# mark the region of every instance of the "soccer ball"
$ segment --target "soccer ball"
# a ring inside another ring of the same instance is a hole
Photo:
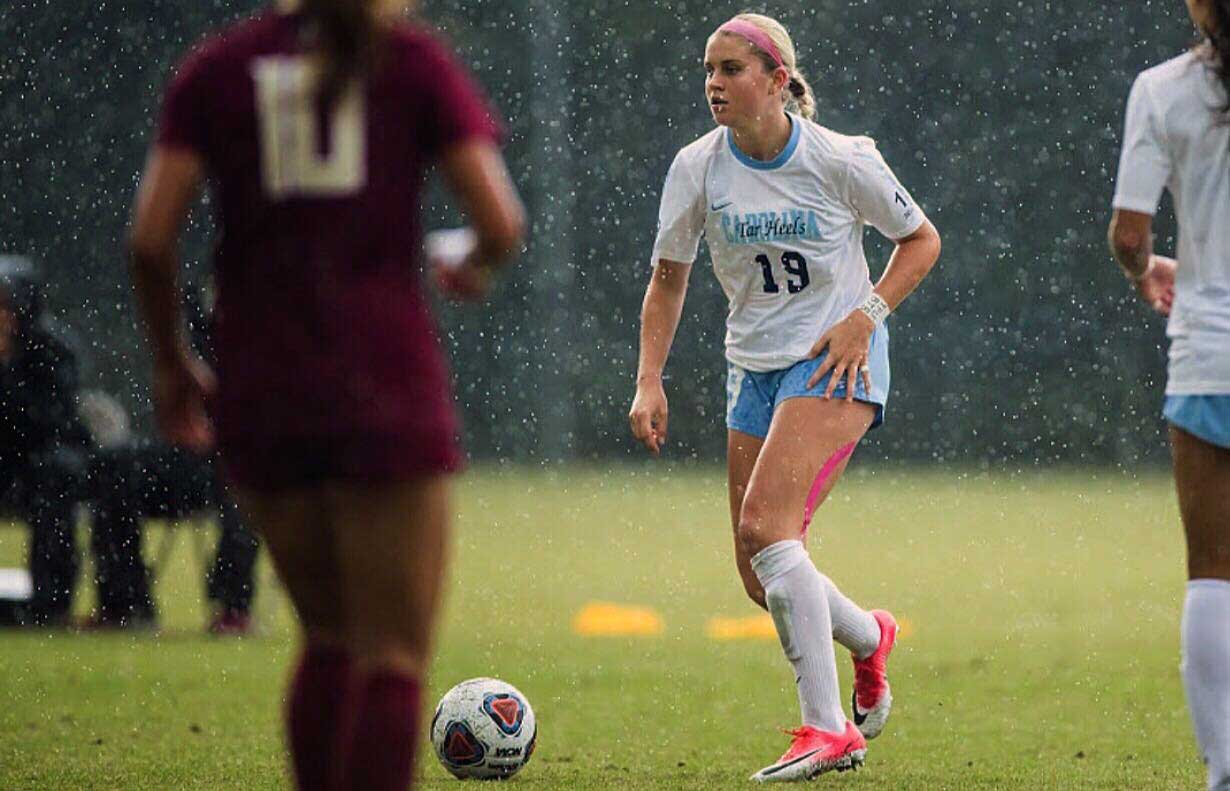
[[[438,704],[431,725],[431,739],[438,758],[446,769],[459,779],[499,779],[511,777],[529,760],[535,748],[536,724],[534,713],[527,699],[512,685],[493,678],[475,678],[460,683],[447,692]]]

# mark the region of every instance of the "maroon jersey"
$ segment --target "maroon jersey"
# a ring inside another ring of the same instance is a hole
[[[424,457],[441,454],[432,444],[447,441],[454,457],[456,428],[447,367],[422,285],[420,203],[425,170],[448,146],[473,138],[497,139],[499,126],[472,80],[435,37],[410,25],[397,26],[380,49],[375,73],[343,93],[326,113],[316,98],[313,62],[306,52],[303,16],[269,11],[229,28],[197,47],[179,67],[166,95],[156,144],[191,149],[203,158],[212,189],[218,236],[215,256],[218,296],[213,328],[219,380],[217,423],[222,450],[248,454],[277,446],[306,447],[315,441],[353,444],[366,438],[381,447],[422,446]]]

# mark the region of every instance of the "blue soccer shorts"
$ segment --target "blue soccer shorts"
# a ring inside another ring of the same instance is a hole
[[[1230,448],[1230,395],[1169,395],[1165,397],[1163,415],[1172,424],[1206,442],[1225,448]]]
[[[827,357],[827,350],[814,359],[805,359],[787,368],[764,372],[749,371],[728,363],[726,424],[728,428],[761,438],[767,435],[777,405],[790,398],[803,397],[823,397],[832,373],[828,372],[814,388],[807,389],[806,383]],[[871,429],[883,423],[890,382],[890,370],[888,354],[888,330],[882,323],[872,334],[868,358],[872,386],[869,393],[860,375],[853,398],[876,406],[876,412]],[[833,391],[833,399],[844,399],[847,393],[847,379],[843,376]]]

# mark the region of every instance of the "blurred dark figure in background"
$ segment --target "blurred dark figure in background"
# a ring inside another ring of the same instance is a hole
[[[30,263],[25,258],[7,257],[0,259],[0,507],[29,523],[31,531],[29,566],[34,592],[24,621],[37,625],[67,625],[79,565],[74,534],[78,486],[85,468],[90,439],[75,410],[78,385],[77,359],[66,343],[51,332],[41,321],[41,300]]]
[[[181,519],[206,510],[216,511],[221,534],[215,558],[207,576],[207,593],[215,609],[209,629],[215,634],[246,634],[250,627],[249,611],[254,590],[253,573],[259,544],[243,523],[216,470],[214,457],[202,456],[154,440],[142,439],[100,450],[91,466],[91,495],[94,507],[92,549],[96,559],[98,606],[91,623],[94,627],[145,628],[154,626],[156,615],[150,588],[150,575],[141,553],[141,525],[147,519]]]
[[[214,609],[208,631],[221,635],[244,635],[251,630],[250,608],[254,591],[253,577],[259,542],[246,527],[221,478],[215,456],[202,456],[152,439],[133,439],[124,428],[96,438],[101,446],[91,466],[90,496],[94,505],[93,549],[97,567],[98,608],[91,623],[98,627],[152,627],[157,620],[150,588],[150,576],[141,553],[141,521],[152,518],[179,519],[208,509],[217,513],[220,535],[215,558],[206,578],[207,594]],[[187,288],[186,301],[194,345],[206,360],[211,358],[207,329],[207,295]]]

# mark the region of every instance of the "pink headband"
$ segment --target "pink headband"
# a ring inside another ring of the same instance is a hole
[[[719,33],[731,33],[741,36],[771,57],[778,67],[784,66],[780,53],[768,35],[756,25],[743,19],[733,18],[717,28]]]

